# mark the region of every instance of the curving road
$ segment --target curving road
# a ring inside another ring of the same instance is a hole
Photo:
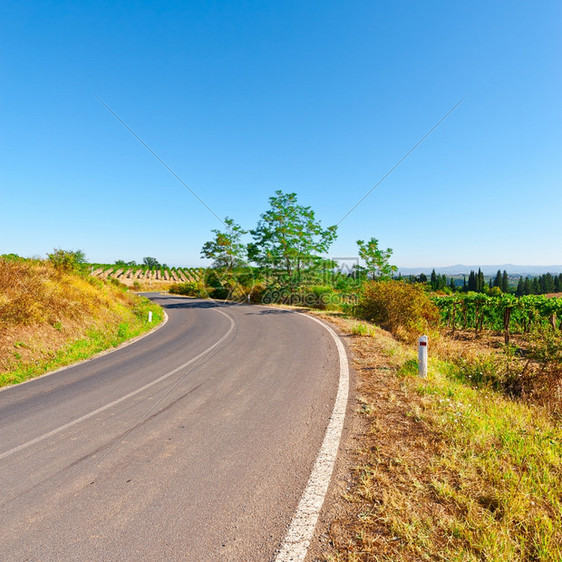
[[[206,301],[151,295],[168,312],[168,324],[142,340],[94,360],[0,392],[0,560],[271,560],[280,548],[320,448],[336,396],[339,372],[336,346],[326,330],[306,317],[288,311],[252,306],[219,306]]]

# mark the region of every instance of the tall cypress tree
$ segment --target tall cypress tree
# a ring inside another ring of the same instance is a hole
[[[544,277],[544,285],[545,293],[550,293],[554,292],[555,288],[553,275],[550,273],[546,273]]]
[[[530,279],[528,276],[525,278],[524,285],[524,295],[528,295],[532,294],[532,284]]]
[[[540,294],[540,287],[537,276],[536,278],[535,276],[532,281],[532,294]]]
[[[545,280],[545,276],[543,275],[539,275],[538,280],[539,294],[544,294],[546,291]]]
[[[508,275],[506,270],[503,271],[502,279],[502,283],[501,288],[502,292],[507,293],[509,292],[509,280]]]
[[[524,291],[524,284],[523,277],[519,277],[519,279],[516,291],[516,296],[522,296],[525,294]]]
[[[471,270],[469,275],[468,282],[468,291],[472,291],[476,292],[477,290],[477,285],[476,276],[475,272]]]
[[[477,278],[477,292],[481,292],[480,293],[484,292],[484,283],[485,285],[484,275],[480,268],[479,267]]]
[[[495,278],[493,284],[494,287],[499,287],[501,290],[502,286],[502,275],[500,270],[498,270]]]
[[[438,287],[438,283],[437,276],[435,270],[436,269],[433,269],[431,275],[431,282],[430,280],[432,290],[436,291]]]

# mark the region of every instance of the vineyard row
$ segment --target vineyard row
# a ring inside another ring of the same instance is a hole
[[[519,297],[506,294],[496,297],[479,294],[469,294],[469,295],[445,297],[434,297],[434,301],[440,311],[442,323],[454,331],[458,329],[472,329],[476,332],[480,332],[485,329],[504,333],[506,343],[509,343],[510,334],[520,333],[527,333],[535,329],[542,329],[562,330],[562,298],[550,298],[540,295],[530,295]]]
[[[121,267],[98,265],[91,266],[93,276],[105,279],[116,279],[120,281],[156,281],[179,282],[191,282],[196,281],[201,278],[202,270],[198,268],[159,268],[151,269],[147,267]]]

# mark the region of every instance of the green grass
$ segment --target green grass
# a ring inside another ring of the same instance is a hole
[[[352,335],[363,336],[369,335],[368,334],[368,328],[365,324],[359,323],[354,325],[353,324],[351,331]]]
[[[440,532],[458,539],[457,547],[449,553],[462,560],[562,560],[562,430],[553,418],[536,406],[513,400],[490,388],[477,388],[457,378],[454,365],[434,359],[427,381],[411,377],[409,383],[421,399],[420,407],[415,414],[445,442],[444,454],[434,457],[430,469],[434,476],[432,486],[440,501],[453,505],[458,515],[443,523]],[[403,372],[412,370],[409,363]],[[416,540],[423,541],[421,532]]]
[[[350,340],[360,392],[359,412],[369,424],[369,429],[358,435],[351,482],[342,496],[348,517],[340,515],[330,536],[334,548],[327,559],[342,561],[374,560],[513,561],[562,561],[562,427],[556,411],[536,401],[510,397],[493,381],[501,374],[495,373],[496,363],[487,357],[484,350],[473,350],[461,361],[455,360],[455,342],[439,341],[433,336],[427,379],[418,377],[416,345],[407,345],[376,329],[369,335],[370,326],[341,318],[336,323],[342,331],[357,335]]]
[[[124,342],[148,331],[162,322],[164,315],[162,308],[147,299],[139,297],[138,303],[132,310],[122,306],[121,315],[125,320],[113,325],[88,330],[86,336],[70,342],[60,349],[30,363],[16,363],[13,368],[0,374],[0,386],[13,385],[57,369],[91,357],[96,354],[118,346]],[[153,313],[152,323],[148,323],[148,311]],[[19,359],[15,354],[15,360]]]

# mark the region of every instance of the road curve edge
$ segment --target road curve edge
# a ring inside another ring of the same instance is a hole
[[[301,562],[305,560],[328,489],[334,469],[344,424],[349,392],[349,365],[346,351],[344,345],[336,332],[324,322],[310,315],[299,313],[324,327],[330,334],[335,342],[339,357],[340,373],[337,395],[331,417],[319,452],[307,484],[301,498],[282,545],[276,557],[274,562]]]

